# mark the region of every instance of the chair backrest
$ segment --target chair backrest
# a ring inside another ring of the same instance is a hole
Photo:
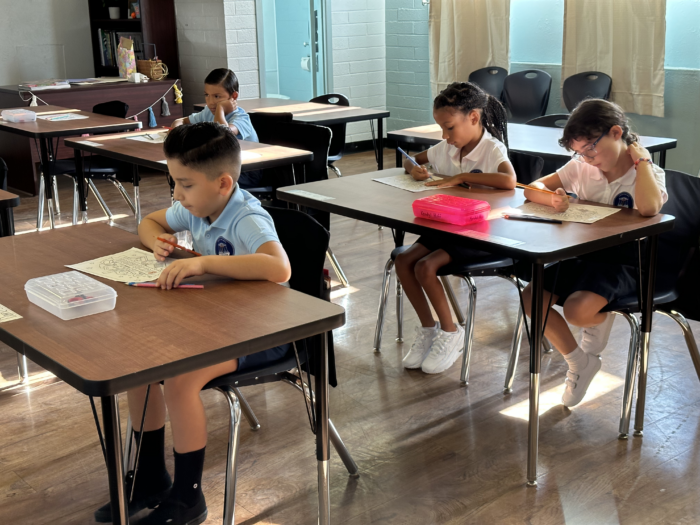
[[[1,157],[0,160],[0,189],[7,191],[7,180],[8,168],[5,162]]]
[[[542,177],[542,173],[544,165],[544,161],[541,157],[514,151],[510,151],[509,154],[510,159],[515,171],[517,181],[523,184],[529,184]]]
[[[329,150],[328,157],[332,158],[335,160],[339,159],[342,155],[345,146],[346,138],[346,123],[329,126],[333,134]],[[349,99],[344,95],[336,93],[332,93],[319,96],[311,99],[310,102],[348,107],[350,104]]]
[[[98,104],[94,106],[92,112],[101,115],[125,119],[129,108],[129,105],[123,102],[116,100]]]
[[[575,74],[569,77],[563,82],[563,98],[566,108],[571,111],[582,101],[587,98],[598,98],[608,100],[610,96],[612,84],[612,78],[604,73],[592,71]]]
[[[508,76],[508,71],[504,68],[492,66],[494,67],[485,67],[472,72],[468,77],[468,81],[477,85],[485,91],[499,100],[503,99],[502,98],[505,78]]]
[[[549,127],[564,128],[568,120],[569,116],[568,114],[551,114],[535,118],[526,122],[527,125],[530,125],[542,127]]]
[[[503,99],[504,104],[510,114],[510,120],[514,122],[525,122],[545,114],[549,99],[552,79],[550,75],[542,70],[533,69],[510,74],[506,78],[504,82]]]

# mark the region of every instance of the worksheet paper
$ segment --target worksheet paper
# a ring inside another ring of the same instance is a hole
[[[571,222],[591,224],[620,211],[620,208],[611,208],[598,206],[570,203],[566,212],[558,213],[552,207],[531,202],[528,202],[518,207],[523,213],[545,218]]]
[[[76,120],[87,119],[88,116],[71,113],[59,113],[57,114],[37,115],[37,118],[49,121],[63,121]]]
[[[153,253],[136,248],[132,248],[127,251],[72,265],[65,266],[89,274],[119,282],[143,282],[154,281],[158,278],[165,267],[173,262],[173,259],[167,259],[163,262],[156,261]]]
[[[402,174],[398,175],[373,179],[374,181],[408,191],[413,192],[421,192],[439,189],[437,186],[426,186],[425,183],[435,180],[440,180],[440,178],[432,177],[423,181],[416,181],[410,174]]]
[[[150,143],[164,143],[168,133],[162,132],[155,132],[153,133],[145,134],[128,137],[125,137],[126,139],[140,141]]]
[[[21,319],[22,317],[4,306],[0,304],[0,323],[6,322],[14,320]]]

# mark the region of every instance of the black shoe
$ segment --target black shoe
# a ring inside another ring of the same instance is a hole
[[[137,525],[198,525],[202,523],[206,520],[208,512],[204,496],[202,495],[194,506],[189,507],[183,502],[179,500],[169,498],[164,501],[149,514],[142,519],[138,521]]]
[[[170,490],[170,486],[167,489],[159,493],[141,497],[135,496],[134,500],[130,503],[128,512],[130,517],[134,515],[142,510],[147,508],[151,509],[155,508],[168,497]],[[99,523],[112,523],[112,517],[111,502],[108,502],[97,510],[94,512],[95,521]]]

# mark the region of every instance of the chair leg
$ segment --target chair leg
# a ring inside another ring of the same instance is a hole
[[[396,341],[402,344],[403,340],[403,292],[401,283],[397,274],[395,277],[396,299],[396,303],[397,328],[397,336]]]
[[[235,509],[236,487],[237,468],[238,452],[240,440],[240,422],[241,410],[239,400],[232,390],[217,388],[220,392],[222,392],[228,401],[230,413],[229,440],[226,474],[224,508],[223,525],[233,525],[235,522]]]
[[[460,325],[465,326],[465,319],[462,313],[461,308],[457,299],[450,281],[448,276],[441,276],[440,279],[446,292],[449,301]]]
[[[39,190],[38,199],[37,222],[37,230],[41,230],[43,223],[44,212],[45,202],[45,182],[44,177],[42,171],[39,174]]]
[[[340,265],[332,251],[330,247],[327,250],[327,255],[333,269],[336,274],[341,282],[341,285],[346,288],[350,285]]]
[[[73,177],[73,198],[72,221],[72,225],[76,226],[78,222],[79,208],[79,200],[78,181],[77,177]]]
[[[463,354],[463,359],[460,380],[461,386],[468,386],[469,373],[471,354],[473,343],[473,337],[475,321],[475,317],[477,294],[477,289],[473,279],[469,276],[461,276],[469,287],[470,295],[470,299],[467,314],[467,320],[465,328],[465,340]]]
[[[337,177],[342,177],[342,175],[339,169],[335,166],[331,164],[327,166],[335,173]]]
[[[233,390],[240,403],[242,413],[248,422],[252,431],[256,431],[260,429],[260,424],[249,404],[238,388],[233,388]]]
[[[130,207],[132,213],[136,213],[136,208],[130,197],[123,186],[118,180],[112,179],[113,184],[119,191],[129,207]]]
[[[124,446],[123,463],[123,471],[128,473],[131,469],[132,456],[133,432],[133,426],[131,418],[129,413],[127,420],[127,424],[126,429]]]
[[[547,338],[543,335],[542,340],[542,350],[544,354],[551,354],[553,351],[553,347],[552,345]]]
[[[52,179],[53,193],[54,207],[55,205],[54,211],[55,215],[59,215],[61,211],[60,209],[60,205],[59,201],[57,183],[57,177],[53,175]]]
[[[378,312],[377,317],[377,322],[375,330],[374,346],[373,350],[376,352],[381,352],[381,341],[388,297],[391,273],[395,262],[390,258],[385,265],[385,267]]]
[[[696,373],[700,380],[700,355],[693,333],[689,324],[685,317],[678,312],[673,310],[669,312],[661,310],[655,310],[655,311],[672,319],[681,327]]]
[[[25,383],[28,379],[27,360],[26,356],[20,353],[17,353],[18,373],[20,383]]]
[[[111,222],[113,215],[108,207],[106,203],[97,189],[92,179],[88,179],[88,184],[90,189],[97,200],[104,213],[108,216],[108,217]]]
[[[640,330],[639,321],[636,316],[623,312],[614,312],[625,318],[630,326],[631,333],[629,345],[627,367],[620,418],[618,439],[627,439],[628,435],[634,391],[634,384],[636,377],[639,354],[639,336]]]
[[[639,343],[640,360],[636,410],[635,412],[634,435],[639,437],[643,436],[643,427],[648,366],[648,361],[650,342],[650,333],[646,332],[640,332]]]
[[[516,322],[516,326],[513,335],[511,347],[511,351],[505,380],[503,393],[508,394],[512,393],[512,387],[517,366],[522,339],[523,329],[525,320],[524,319],[522,308],[518,307],[518,316]]]

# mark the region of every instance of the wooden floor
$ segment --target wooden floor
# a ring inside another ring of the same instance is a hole
[[[407,303],[405,315],[406,344],[395,343],[396,323],[391,299],[381,355],[371,351],[382,271],[393,245],[390,230],[336,216],[333,220],[331,244],[350,281],[350,289],[334,288],[334,301],[347,309],[347,325],[335,332],[339,386],[331,392],[331,417],[362,471],[359,479],[350,479],[334,452],[331,464],[332,523],[353,525],[502,524],[700,524],[700,415],[700,387],[680,332],[671,320],[658,316],[654,323],[644,437],[618,441],[617,430],[629,332],[625,322],[618,318],[603,358],[603,366],[585,402],[571,411],[559,405],[565,370],[563,359],[556,353],[543,359],[539,487],[526,488],[528,352],[524,341],[512,396],[502,394],[510,340],[517,311],[515,289],[507,282],[493,278],[478,278],[479,294],[470,387],[460,388],[458,366],[434,377],[401,368],[402,352],[410,345],[417,316]],[[0,343],[0,524],[93,524],[92,512],[108,499],[106,473],[87,398],[32,364],[30,386],[16,386],[16,354]],[[237,524],[317,524],[316,471],[313,436],[309,429],[301,395],[286,385],[276,384],[243,390],[263,426],[257,433],[242,425],[236,516]],[[209,436],[203,484],[209,508],[208,524],[221,523],[228,419],[225,400],[214,391],[202,394],[209,419]],[[169,192],[162,174],[144,175],[142,190],[144,214],[169,204]],[[375,169],[370,153],[349,155],[338,164],[345,176]],[[34,228],[36,198],[25,198],[16,213],[18,232]],[[114,214],[129,214],[114,187],[98,183]],[[61,181],[62,224],[70,223],[70,180]],[[103,216],[90,196],[90,218],[99,219]],[[134,231],[134,219],[117,219],[118,226]],[[466,291],[454,281],[462,306],[466,306]],[[393,166],[393,153],[387,151],[386,166]],[[700,324],[691,322],[695,334],[700,334]],[[168,466],[172,470],[172,451],[168,452]]]

